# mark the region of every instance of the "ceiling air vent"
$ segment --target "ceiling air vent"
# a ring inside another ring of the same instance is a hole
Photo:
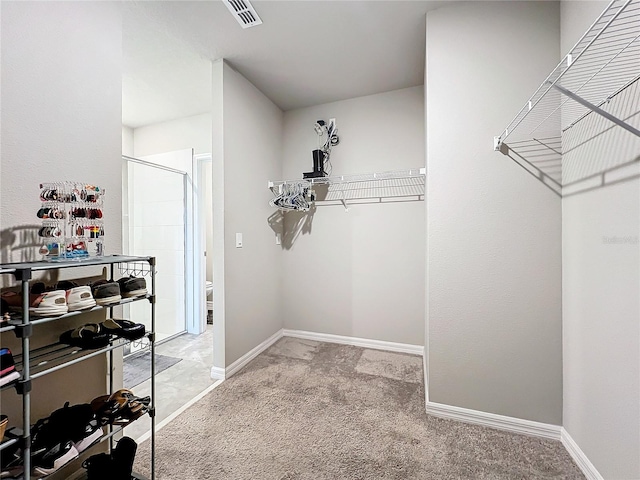
[[[258,15],[254,8],[248,0],[223,0],[224,3],[242,27],[244,29],[262,24],[262,21]]]

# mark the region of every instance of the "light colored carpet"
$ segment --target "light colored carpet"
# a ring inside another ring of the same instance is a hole
[[[584,479],[560,443],[431,417],[425,414],[421,357],[289,338],[283,338],[237,374],[206,396],[157,434],[156,473],[159,480],[216,479],[220,480],[449,479]],[[149,441],[139,446],[136,470],[148,474]]]

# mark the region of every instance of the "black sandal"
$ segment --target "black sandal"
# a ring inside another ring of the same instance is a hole
[[[129,320],[121,319],[108,319],[100,324],[104,331],[117,336],[130,340],[136,340],[142,338],[146,333],[144,324],[135,323]]]
[[[109,334],[103,330],[99,324],[86,324],[74,330],[70,330],[63,333],[60,337],[60,342],[66,344],[84,349],[97,349],[106,347],[111,340]]]
[[[104,395],[96,398],[90,403],[97,417],[101,422],[102,425],[112,424],[113,425],[127,425],[140,417],[149,411],[150,397],[136,397],[130,390],[122,389],[115,392],[111,395]]]

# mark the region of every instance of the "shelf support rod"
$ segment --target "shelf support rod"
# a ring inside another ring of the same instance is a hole
[[[30,336],[31,332],[30,317],[30,281],[32,277],[31,267],[19,270],[20,274],[16,274],[16,278],[20,277],[22,298],[23,316],[22,324],[27,326],[25,333],[22,337],[22,352],[23,364],[21,382],[26,382],[26,388],[22,391],[23,415],[23,435],[22,439],[24,443],[22,447],[24,472],[23,476],[27,480],[31,480],[31,397],[31,380],[32,378],[30,370]]]
[[[556,89],[566,96],[604,117],[624,129],[639,137],[640,137],[640,131],[622,120],[599,107],[591,103],[574,93],[557,84],[552,84],[552,87]]]

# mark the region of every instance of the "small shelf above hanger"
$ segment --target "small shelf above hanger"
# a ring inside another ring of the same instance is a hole
[[[595,112],[616,125],[639,137],[640,131],[633,120],[625,117],[625,112],[613,111],[608,105],[615,97],[640,80],[640,0],[613,0],[578,42],[549,75],[499,136],[494,137],[494,149],[506,154],[511,150],[541,173],[562,186],[562,155],[571,145],[562,137],[580,122]]]
[[[314,202],[340,204],[347,208],[347,201],[363,200],[367,203],[382,202],[386,199],[394,199],[398,200],[407,199],[422,200],[424,196],[426,168],[409,169],[360,174],[340,175],[297,180],[269,181],[268,186],[276,197],[282,195],[287,186],[296,188],[302,191],[313,188],[315,193]]]

